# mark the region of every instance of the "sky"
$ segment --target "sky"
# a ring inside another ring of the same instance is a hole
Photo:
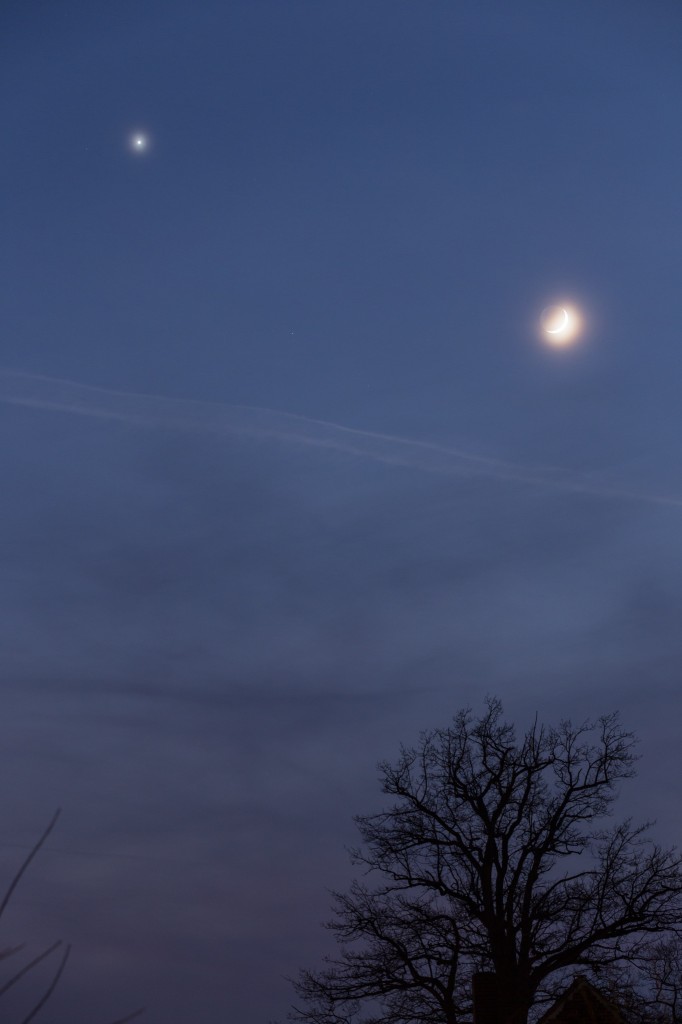
[[[39,1020],[102,1024],[146,1004],[148,1024],[284,1021],[295,994],[287,980],[331,950],[329,889],[345,889],[353,876],[346,849],[358,841],[353,816],[383,808],[377,765],[468,706],[480,714],[487,694],[499,696],[510,721],[579,722],[617,709],[640,738],[639,776],[623,787],[617,814],[656,820],[655,839],[679,844],[682,574],[681,339],[682,9],[676,0],[129,0],[7,0],[0,6],[0,480],[1,880],[4,888],[59,806],[62,815],[2,915],[0,946],[27,941],[23,962],[60,938],[74,945],[66,971]],[[575,306],[583,327],[571,345],[550,346],[539,331],[544,308]],[[55,956],[3,998],[19,1020],[53,975]]]

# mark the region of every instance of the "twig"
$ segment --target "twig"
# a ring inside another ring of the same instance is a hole
[[[23,968],[8,981],[0,990],[1,997],[9,988],[32,968],[40,962],[63,943],[59,940]]]
[[[51,983],[41,999],[24,1019],[20,1024],[28,1024],[33,1019],[49,998],[56,986],[63,971],[71,949],[70,944],[66,948],[63,958]]]
[[[0,951],[0,961],[7,958],[22,950],[25,947],[26,943],[23,943],[18,946],[12,947],[8,947]]]
[[[25,870],[48,836],[53,828],[61,812],[61,808],[58,808],[50,823],[41,837],[31,851],[23,863],[10,885],[0,906],[0,917],[5,909],[13,892]]]

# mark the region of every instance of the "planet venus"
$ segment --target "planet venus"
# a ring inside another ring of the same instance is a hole
[[[131,135],[128,140],[128,145],[130,150],[136,153],[141,153],[146,151],[149,149],[150,143],[149,137],[143,132],[138,131]]]

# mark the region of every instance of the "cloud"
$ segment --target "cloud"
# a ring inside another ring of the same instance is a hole
[[[600,484],[555,467],[528,466],[478,455],[458,448],[439,445],[393,435],[359,429],[266,408],[170,398],[156,395],[123,392],[80,384],[74,381],[0,368],[0,401],[22,406],[121,421],[131,425],[231,435],[235,437],[271,439],[292,444],[331,450],[378,462],[446,476],[476,476],[505,482],[529,484],[543,489],[682,508],[682,498],[634,491]]]

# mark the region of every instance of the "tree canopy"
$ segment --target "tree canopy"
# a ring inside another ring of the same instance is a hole
[[[503,1024],[525,1024],[530,1015],[555,995],[573,967],[586,972],[612,971],[646,962],[656,941],[675,941],[682,922],[682,862],[674,848],[664,849],[648,837],[651,823],[633,824],[631,817],[612,824],[609,819],[621,782],[634,775],[636,741],[615,712],[576,726],[567,720],[549,728],[534,722],[519,741],[497,698],[487,698],[485,714],[475,720],[470,709],[459,711],[448,728],[422,733],[417,747],[402,747],[397,763],[381,762],[382,791],[394,800],[386,810],[355,818],[363,844],[351,852],[352,861],[377,883],[355,880],[346,893],[334,892],[334,918],[327,924],[339,943],[339,955],[326,958],[323,969],[303,971],[293,984],[301,1005],[294,1007],[289,1019],[317,1024],[414,1024],[459,1024],[471,1017],[471,979],[477,971],[494,972]]]

